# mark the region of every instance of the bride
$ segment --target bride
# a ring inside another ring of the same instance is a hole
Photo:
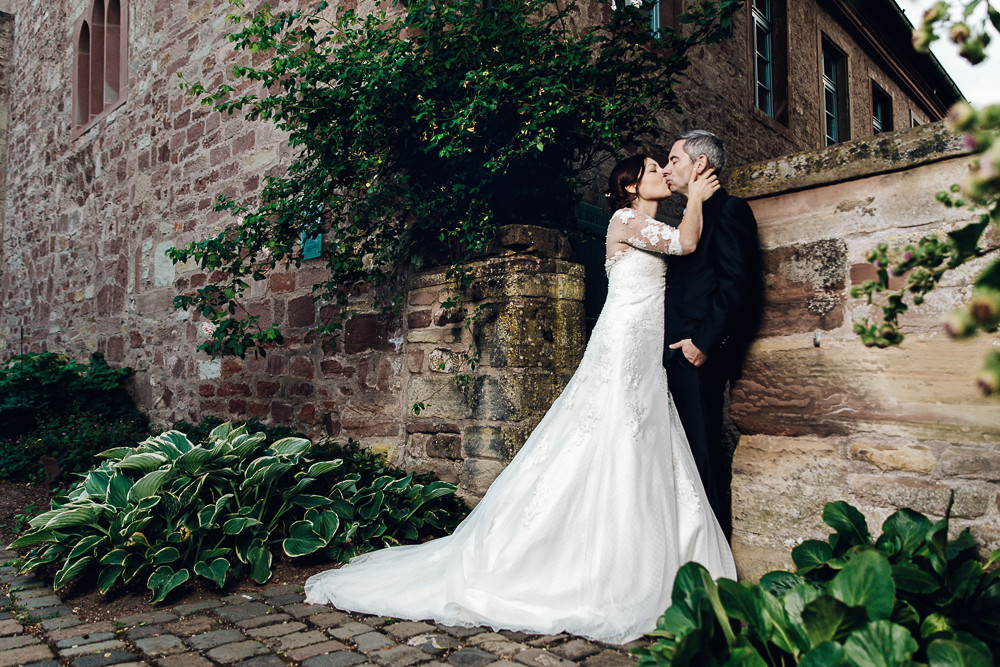
[[[311,576],[304,585],[308,603],[330,603],[345,610],[461,626],[488,626],[544,634],[563,632],[612,643],[626,643],[650,631],[669,603],[673,579],[680,566],[694,559],[716,576],[736,577],[731,552],[708,502],[668,389],[662,361],[666,256],[693,252],[702,231],[702,204],[720,185],[713,174],[691,180],[688,205],[678,228],[654,220],[658,203],[672,194],[659,166],[652,158],[638,154],[619,163],[610,174],[608,195],[617,207],[607,233],[608,297],[576,373],[511,462],[452,535],[421,544],[394,547],[358,556],[346,566]]]

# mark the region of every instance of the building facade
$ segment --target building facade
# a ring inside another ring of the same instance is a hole
[[[137,368],[134,394],[156,423],[214,415],[289,424],[315,435],[353,437],[412,467],[428,467],[478,494],[518,446],[558,389],[572,367],[583,341],[580,277],[557,242],[532,240],[499,248],[497,261],[539,263],[533,270],[481,269],[493,295],[508,294],[482,345],[502,350],[468,391],[455,394],[438,375],[471,341],[440,307],[444,297],[414,277],[413,301],[400,317],[364,311],[348,323],[341,346],[336,350],[313,331],[325,305],[312,300],[310,288],[324,273],[319,259],[254,286],[251,299],[264,324],[274,320],[288,333],[288,343],[263,359],[211,359],[196,350],[209,334],[197,318],[172,308],[173,296],[212,278],[191,267],[173,265],[164,255],[165,249],[214,234],[230,221],[212,209],[216,196],[258,193],[267,174],[280,174],[292,154],[282,135],[269,125],[212,112],[179,89],[177,76],[220,84],[232,66],[251,56],[233,51],[227,39],[229,4],[223,0],[69,0],[61,3],[0,1],[0,297],[0,355],[42,350],[65,351],[82,358],[97,350],[112,363]],[[665,120],[675,130],[701,127],[716,131],[727,141],[734,166],[938,119],[960,94],[930,58],[912,53],[907,24],[892,1],[769,0],[749,2],[737,13],[732,38],[695,53],[681,96],[684,113]],[[661,0],[650,16],[664,25],[677,24],[681,2]],[[425,399],[442,407],[417,420],[409,406]],[[507,344],[523,335],[528,352]],[[296,7],[300,0],[284,0],[274,11]],[[552,352],[557,345],[576,346],[569,352]],[[444,410],[443,394],[458,407]]]

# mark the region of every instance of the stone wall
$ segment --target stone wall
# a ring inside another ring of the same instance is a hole
[[[1000,545],[1000,402],[980,395],[973,382],[984,353],[999,342],[994,335],[959,343],[949,339],[940,326],[944,315],[970,295],[972,280],[986,258],[955,271],[925,302],[902,318],[905,341],[898,349],[866,349],[851,329],[855,320],[873,313],[873,308],[849,296],[850,287],[875,276],[864,255],[880,241],[896,245],[960,226],[978,216],[965,209],[948,209],[934,200],[936,192],[962,180],[969,162],[957,138],[937,124],[746,167],[733,174],[734,190],[749,199],[757,218],[765,259],[766,303],[761,335],[751,352],[745,376],[732,390],[732,415],[742,434],[733,463],[734,547],[741,575],[755,578],[769,570],[790,565],[790,548],[801,539],[824,536],[830,531],[820,520],[824,503],[844,499],[863,510],[874,532],[896,508],[909,507],[936,517],[942,517],[953,489],[955,528],[967,526],[992,550]],[[993,250],[1000,246],[993,231],[985,241]]]

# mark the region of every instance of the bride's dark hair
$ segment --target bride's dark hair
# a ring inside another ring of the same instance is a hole
[[[650,157],[646,154],[636,154],[621,161],[613,168],[609,177],[606,195],[610,200],[612,210],[616,210],[629,207],[637,195],[626,190],[627,186],[636,185],[644,174],[646,158]]]

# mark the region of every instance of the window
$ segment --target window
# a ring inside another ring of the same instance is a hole
[[[123,0],[91,0],[90,6],[77,22],[75,30],[73,100],[74,128],[78,133],[121,101],[127,86],[127,32]]]
[[[873,134],[890,131],[894,129],[892,110],[892,102],[891,98],[885,90],[878,85],[875,81],[871,81],[872,111],[872,126]]]
[[[850,139],[847,101],[848,97],[847,72],[847,58],[843,51],[824,38],[822,49],[822,75],[824,103],[824,125],[825,145],[830,145]]]
[[[753,92],[754,106],[768,116],[787,124],[787,67],[785,54],[784,5],[783,0],[753,0],[750,10],[751,14],[753,57]]]

